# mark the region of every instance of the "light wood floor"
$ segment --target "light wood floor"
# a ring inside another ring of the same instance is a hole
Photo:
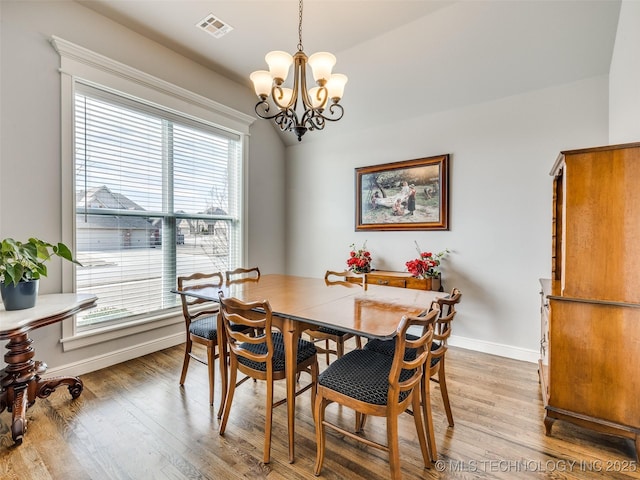
[[[286,407],[275,409],[272,461],[269,465],[262,464],[264,383],[245,382],[238,390],[224,438],[218,434],[217,406],[219,383],[216,392],[216,408],[209,408],[205,366],[192,362],[184,389],[178,386],[182,357],[182,345],[82,376],[85,388],[81,397],[73,402],[64,387],[45,399],[39,399],[28,412],[28,429],[22,445],[14,448],[9,429],[10,413],[0,414],[0,478],[4,480],[47,479],[61,480],[104,479],[235,479],[239,478],[312,479],[316,448],[309,395],[305,393],[297,402],[296,459],[294,465],[287,462]],[[430,470],[423,469],[411,416],[401,415],[401,461],[404,478],[486,478],[639,479],[633,445],[629,441],[588,431],[559,421],[553,426],[553,437],[544,436],[543,415],[536,365],[453,348],[448,353],[448,377],[455,427],[448,428],[437,385],[432,383],[435,431],[440,462]],[[327,452],[321,478],[374,480],[389,478],[386,454],[328,432]],[[384,420],[371,417],[365,432],[381,441],[385,438]],[[353,425],[353,413],[331,405],[326,414],[342,418],[347,425]],[[275,394],[279,398],[285,394],[282,384]]]

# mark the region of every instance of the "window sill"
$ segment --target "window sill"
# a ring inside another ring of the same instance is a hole
[[[148,317],[124,324],[111,325],[111,326],[83,331],[71,336],[63,337],[60,341],[63,347],[63,351],[70,351],[110,341],[129,336],[138,334],[184,322],[180,309],[173,309],[158,315]],[[69,319],[68,322],[73,322],[73,319]]]

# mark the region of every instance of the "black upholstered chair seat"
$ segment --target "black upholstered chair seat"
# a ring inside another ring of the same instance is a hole
[[[272,337],[274,348],[274,354],[272,358],[272,362],[274,371],[285,371],[285,353],[282,333],[277,332],[273,332]],[[308,341],[299,338],[298,342],[297,359],[297,363],[301,363],[317,354],[316,346]],[[266,343],[255,344],[245,343],[241,343],[241,348],[251,352],[263,355],[267,353],[267,347]],[[254,362],[244,357],[238,356],[238,362],[246,366],[256,370],[266,371],[266,362]]]
[[[217,315],[212,315],[191,322],[189,326],[189,332],[200,337],[215,341],[217,338]],[[232,325],[232,330],[242,331],[247,329],[247,327],[243,325]]]
[[[211,315],[191,322],[189,326],[189,332],[200,337],[205,338],[209,340],[217,340],[217,316]]]
[[[376,405],[386,405],[389,386],[389,375],[393,361],[392,356],[386,355],[370,350],[361,349],[349,352],[329,365],[320,375],[318,380],[319,384],[346,395],[357,400]],[[403,369],[400,375],[400,383],[411,377],[413,371]],[[399,400],[404,400],[409,392],[402,392]]]
[[[325,334],[338,336],[342,337],[348,334],[347,332],[326,327],[320,327],[316,330],[318,331]]]
[[[362,348],[392,357],[394,355],[395,347],[395,340],[386,340],[372,339]],[[416,356],[416,350],[408,347],[405,351],[405,360],[410,361],[414,360]],[[440,348],[440,344],[434,341],[431,346],[431,350],[434,351]],[[431,366],[433,366],[440,361],[440,357],[436,358],[431,358]],[[405,337],[410,340],[415,340],[419,337],[409,334]]]

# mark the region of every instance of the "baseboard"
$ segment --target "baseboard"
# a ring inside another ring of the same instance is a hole
[[[448,341],[448,345],[475,351],[492,354],[503,357],[535,363],[537,363],[540,357],[539,351],[526,349],[509,345],[501,344],[452,335]]]
[[[47,375],[58,376],[76,376],[88,373],[167,348],[184,343],[184,334],[182,332],[148,342],[94,357],[47,370]],[[512,346],[463,337],[451,336],[448,341],[448,345],[466,349],[534,363],[539,361],[539,352]]]
[[[47,369],[47,376],[77,376],[91,372],[152,353],[157,351],[177,345],[185,342],[185,337],[184,332],[178,333],[151,341],[101,355],[53,368]]]

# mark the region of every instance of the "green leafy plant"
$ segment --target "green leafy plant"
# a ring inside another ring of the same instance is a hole
[[[47,276],[47,268],[45,263],[54,256],[57,256],[81,266],[80,262],[74,259],[71,251],[64,243],[51,244],[35,238],[31,238],[26,242],[17,241],[12,238],[7,238],[2,241],[0,252],[0,275],[5,285],[16,285],[21,281],[26,281],[38,279]]]

